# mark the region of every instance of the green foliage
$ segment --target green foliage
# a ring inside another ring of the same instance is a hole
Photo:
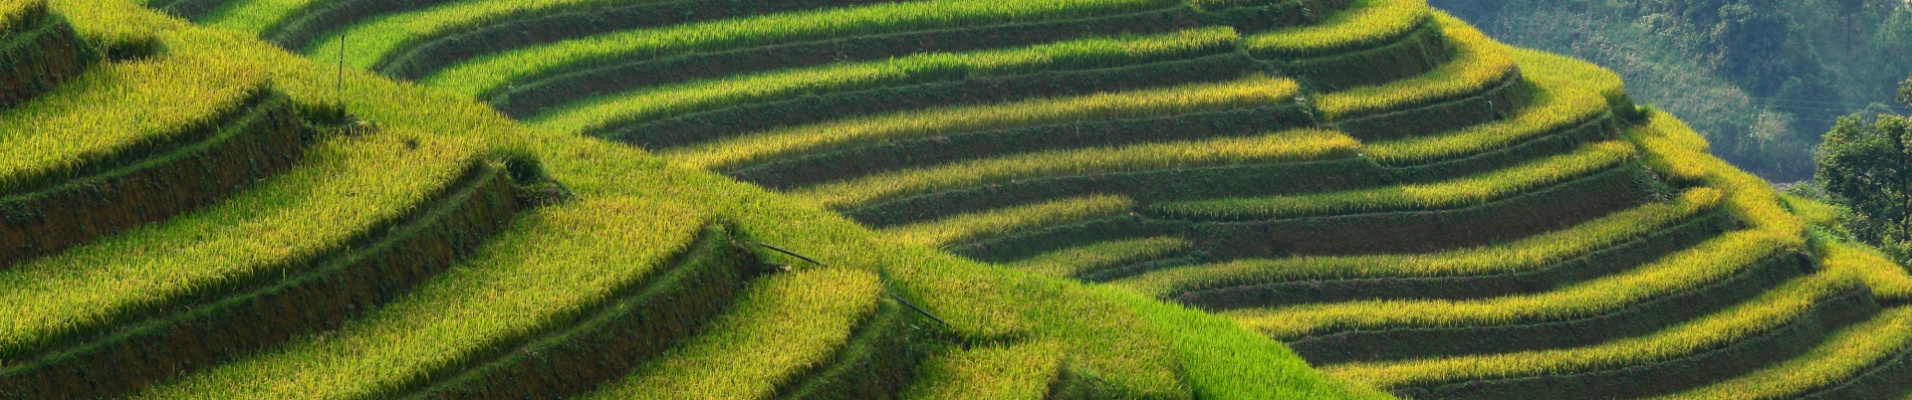
[[[204,295],[227,292],[236,286],[280,277],[307,261],[339,250],[352,240],[404,216],[460,177],[478,159],[472,142],[458,139],[417,141],[416,150],[408,150],[400,137],[330,139],[313,147],[304,164],[219,205],[163,223],[135,229],[51,257],[41,258],[0,273],[0,308],[18,317],[0,320],[0,354],[14,354],[79,333],[122,322]]]
[[[1336,12],[1328,18],[1318,23],[1250,35],[1244,39],[1245,47],[1256,56],[1266,60],[1292,61],[1297,59],[1326,56],[1369,48],[1399,39],[1425,26],[1434,15],[1424,0],[1359,0],[1350,5],[1348,9]]]
[[[767,398],[773,395],[784,384],[798,377],[788,372],[801,370],[802,366],[827,363],[838,348],[850,339],[854,329],[876,311],[883,288],[874,273],[852,270],[826,269],[801,271],[786,275],[771,277],[749,289],[728,314],[711,323],[710,332],[639,367],[631,376],[609,384],[585,398],[603,399]],[[902,349],[882,349],[889,351],[907,351]]]
[[[913,386],[902,398],[914,400],[957,400],[982,398],[1001,399],[1031,399],[1044,397],[1060,373],[1063,365],[1060,346],[1050,342],[1031,341],[1004,347],[979,347],[964,349],[950,349],[948,353],[933,357],[920,374],[926,377],[960,377],[956,379],[932,379],[930,384]]]
[[[320,0],[235,0],[226,2],[203,17],[200,22],[210,25],[234,29],[253,34],[261,34],[283,21],[292,17],[296,13],[314,4],[318,4]]]
[[[1090,197],[1068,199],[984,212],[955,215],[934,221],[885,228],[879,232],[901,242],[934,247],[946,246],[964,241],[1001,235],[1021,230],[1127,213],[1134,204],[1131,200],[1117,196],[1094,196]]]
[[[1447,160],[1504,148],[1532,139],[1569,130],[1579,125],[1592,123],[1610,110],[1608,103],[1595,93],[1585,88],[1582,83],[1541,68],[1526,68],[1528,77],[1534,84],[1531,103],[1510,118],[1472,126],[1455,131],[1370,143],[1364,148],[1368,157],[1384,165],[1410,165]]]
[[[1903,117],[1883,115],[1872,125],[1863,125],[1857,117],[1845,117],[1826,135],[1817,157],[1816,184],[1826,192],[1833,201],[1851,209],[1855,216],[1849,225],[1858,237],[1867,242],[1894,248],[1912,238],[1912,124]]]
[[[1907,80],[1900,85],[1897,98],[1902,103],[1912,105],[1912,77],[1908,77]]]
[[[1687,192],[1670,204],[1649,204],[1580,224],[1567,229],[1534,236],[1507,243],[1426,254],[1395,254],[1305,257],[1277,259],[1246,259],[1160,271],[1118,281],[1116,284],[1158,297],[1169,298],[1189,291],[1275,282],[1332,279],[1415,278],[1517,273],[1550,267],[1569,259],[1646,236],[1714,210],[1720,201],[1719,191],[1701,188]]]
[[[687,166],[704,169],[728,170],[781,157],[822,152],[838,148],[898,139],[908,139],[975,131],[1052,124],[1091,119],[1113,119],[1179,115],[1187,113],[1280,105],[1290,102],[1299,89],[1293,81],[1256,75],[1234,81],[1070,97],[1026,100],[1014,103],[948,107],[848,119],[807,126],[784,128],[663,151],[661,155]]]
[[[1630,147],[1618,142],[1606,142],[1593,145],[1574,153],[1544,158],[1520,165],[1479,175],[1441,182],[1405,185],[1341,192],[1253,198],[1238,198],[1168,202],[1152,205],[1152,210],[1170,215],[1193,218],[1254,219],[1274,219],[1326,215],[1395,211],[1451,209],[1481,204],[1531,191],[1620,166],[1633,154]]]
[[[1638,98],[1687,119],[1713,143],[1715,155],[1779,183],[1812,178],[1814,146],[1840,115],[1884,105],[1893,99],[1892,87],[1908,73],[1903,60],[1912,58],[1912,7],[1899,0],[1667,0],[1643,1],[1567,0],[1435,0],[1430,3],[1479,24],[1488,34],[1516,45],[1557,52],[1598,62],[1627,78]]]
[[[1360,87],[1321,95],[1314,103],[1328,121],[1337,122],[1394,110],[1408,109],[1478,95],[1519,75],[1518,67],[1502,45],[1493,41],[1464,22],[1439,13],[1435,20],[1452,44],[1452,59],[1440,67],[1425,74],[1380,85]]]
[[[1876,366],[1891,362],[1912,347],[1912,307],[1895,307],[1866,322],[1845,328],[1831,335],[1804,355],[1772,365],[1750,374],[1660,398],[1668,400],[1745,400],[1790,398],[1815,392],[1817,388],[1835,387],[1845,383]]]
[[[20,108],[0,113],[0,161],[0,193],[15,193],[26,188],[40,186],[111,167],[110,163],[176,145],[177,137],[211,130],[229,114],[268,89],[264,70],[241,59],[185,56],[107,65],[95,68]]]
[[[1052,276],[1073,277],[1099,269],[1120,266],[1124,264],[1147,261],[1187,250],[1191,247],[1192,243],[1179,237],[1166,236],[1105,242],[1055,251],[1017,261],[1006,266]]]
[[[345,64],[360,68],[370,68],[383,59],[420,41],[451,32],[551,10],[583,9],[595,6],[613,5],[631,2],[614,0],[471,0],[447,2],[438,6],[410,12],[385,15],[326,35],[303,50],[304,54],[316,60],[337,62],[339,55],[338,38],[350,38],[350,45],[344,49]],[[252,17],[263,19],[270,18],[264,15]]]
[[[849,208],[910,195],[1008,182],[1023,179],[1103,173],[1249,164],[1271,164],[1322,160],[1350,157],[1358,144],[1344,135],[1330,131],[1310,130],[1294,130],[1247,137],[1230,137],[1206,140],[1140,144],[1117,147],[1051,151],[969,161],[898,171],[793,190],[792,195],[815,200],[830,207]]]
[[[1339,364],[1323,368],[1332,374],[1384,387],[1397,387],[1435,383],[1560,374],[1617,369],[1629,366],[1665,362],[1735,343],[1779,328],[1783,325],[1808,320],[1817,302],[1861,287],[1856,279],[1843,274],[1821,274],[1795,280],[1767,292],[1760,297],[1720,312],[1672,326],[1650,335],[1612,341],[1585,347],[1407,361]]]
[[[1208,28],[1161,35],[1091,38],[1010,49],[999,49],[962,53],[935,53],[911,55],[880,61],[837,64],[675,84],[589,99],[531,118],[529,122],[558,131],[591,132],[626,121],[638,121],[817,94],[972,77],[1036,72],[1049,69],[1082,68],[1136,61],[1166,59],[1235,45],[1239,38],[1227,28]]]
[[[481,57],[439,72],[423,80],[427,84],[469,95],[488,93],[533,75],[609,61],[664,57],[698,51],[706,51],[918,29],[942,28],[985,23],[994,24],[1071,18],[1174,7],[1183,4],[1177,0],[1079,0],[1073,1],[926,0],[847,8],[732,19],[645,30],[630,31],[527,48]]]

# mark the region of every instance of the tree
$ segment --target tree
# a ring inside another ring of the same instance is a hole
[[[1848,207],[1856,214],[1850,230],[1862,239],[1890,250],[1912,249],[1912,215],[1912,119],[1903,116],[1881,115],[1871,124],[1865,124],[1860,116],[1854,115],[1841,118],[1826,135],[1815,156],[1817,167],[1815,178],[1823,190],[1836,202]],[[1900,87],[1900,100],[1912,106],[1912,78]],[[1899,254],[1903,259],[1911,254]]]
[[[1898,100],[1903,103],[1912,106],[1912,77],[1909,77],[1905,82],[1901,84],[1898,94]]]

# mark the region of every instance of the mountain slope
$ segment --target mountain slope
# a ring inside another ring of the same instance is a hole
[[[118,2],[52,2],[95,48],[147,49],[92,68],[223,59],[232,65],[209,76],[257,79],[310,146],[292,166],[222,201],[27,257],[0,275],[0,295],[36,316],[15,322],[0,389],[12,394],[170,398],[517,397],[970,398],[986,387],[1002,398],[1297,398],[1402,396],[1451,398],[1616,397],[1725,393],[1749,397],[1897,393],[1905,339],[1892,334],[1912,277],[1869,253],[1817,237],[1764,182],[1705,155],[1705,143],[1671,116],[1636,109],[1616,76],[1580,61],[1504,46],[1420,1],[1088,0],[1066,2],[951,0],[303,2],[299,1],[188,1],[147,4],[229,30],[205,30]],[[305,53],[313,62],[270,48],[254,35]],[[1832,354],[1861,361],[1806,369]]]

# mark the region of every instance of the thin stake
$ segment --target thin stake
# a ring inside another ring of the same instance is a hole
[[[897,295],[893,293],[888,293],[891,298],[905,305],[911,309],[943,325],[949,326],[950,324],[936,316],[902,298],[903,297]]]
[[[759,242],[752,242],[752,244],[795,257],[819,266],[825,266],[825,264],[806,256],[784,249],[771,245]]]
[[[346,47],[346,35],[342,34],[339,40],[339,47],[337,73],[335,92],[335,99],[340,110],[342,113],[344,108],[342,91],[343,83],[343,63]]]

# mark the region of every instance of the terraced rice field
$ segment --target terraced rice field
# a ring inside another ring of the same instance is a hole
[[[0,0],[0,240],[0,398],[1219,398],[1885,398],[1912,390],[1911,276],[1879,255],[1818,233],[1827,212],[1706,155],[1705,143],[1675,118],[1633,105],[1618,77],[1581,61],[1504,46],[1418,0],[144,0]]]

